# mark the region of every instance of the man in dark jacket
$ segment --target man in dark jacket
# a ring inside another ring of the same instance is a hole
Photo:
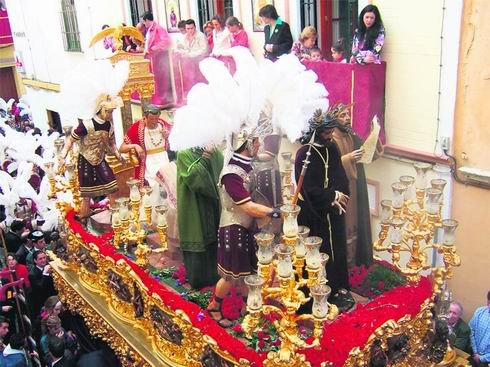
[[[49,297],[57,294],[54,285],[51,273],[52,271],[51,266],[47,264],[47,255],[41,251],[36,251],[33,255],[33,259],[35,266],[29,273],[29,279],[31,283],[31,311],[33,316],[37,317],[45,301]]]
[[[457,348],[467,353],[471,353],[470,339],[470,335],[471,331],[469,327],[466,322],[461,319],[461,317],[463,310],[462,305],[458,302],[452,302],[449,309],[449,316],[447,322],[449,329],[450,333],[449,338],[452,346]]]
[[[13,253],[17,252],[25,240],[23,234],[26,227],[24,221],[20,220],[14,220],[11,224],[9,230],[5,236],[5,240],[7,251]]]

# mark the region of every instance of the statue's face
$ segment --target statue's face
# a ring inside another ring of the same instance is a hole
[[[346,108],[339,113],[337,120],[340,125],[344,126],[351,127],[351,122],[350,113],[348,109]]]
[[[332,128],[325,128],[327,129],[323,129],[317,132],[318,139],[320,143],[325,143],[331,140],[333,136],[333,133],[334,129]]]
[[[156,128],[158,125],[159,118],[160,114],[155,114],[149,113],[145,116],[145,120],[146,126],[147,128],[152,129]]]
[[[254,138],[252,142],[250,143],[246,143],[248,144],[247,148],[251,157],[253,157],[257,156],[260,146],[260,142],[259,138]]]
[[[99,117],[105,121],[113,121],[113,113],[114,109],[110,109],[102,108],[100,112],[99,113]]]

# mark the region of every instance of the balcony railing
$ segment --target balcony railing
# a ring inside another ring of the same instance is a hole
[[[366,139],[371,130],[371,122],[376,115],[381,126],[380,136],[383,143],[385,142],[384,123],[385,101],[385,87],[386,63],[366,65],[339,63],[324,61],[318,62],[305,62],[307,68],[315,71],[318,76],[320,82],[325,85],[329,94],[328,98],[331,106],[336,103],[352,104],[351,111],[351,116],[353,129],[362,139]]]

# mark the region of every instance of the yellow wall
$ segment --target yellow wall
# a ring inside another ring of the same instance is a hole
[[[489,32],[490,4],[487,0],[465,0],[459,65],[457,99],[455,121],[455,154],[460,164],[485,169],[490,169],[490,133],[488,99],[490,92],[489,74],[490,66]],[[490,258],[489,254],[490,238],[490,190],[471,187],[455,183],[453,195],[453,214],[460,224],[458,230],[458,251],[462,259],[462,267],[456,271],[456,277],[450,282],[456,297],[465,307],[465,317],[469,318],[476,307],[486,303],[486,295],[490,287],[488,280],[490,276]],[[465,162],[461,157],[464,151],[468,158]]]
[[[440,41],[442,14],[442,0],[413,0],[408,3],[397,0],[377,0],[373,2],[380,10],[386,30],[386,39],[382,58],[387,61],[386,94],[386,109],[385,124],[388,143],[428,152],[433,152],[436,135],[437,115],[437,104],[439,75]]]

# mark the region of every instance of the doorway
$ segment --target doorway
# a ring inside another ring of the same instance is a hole
[[[330,48],[342,37],[346,54],[349,55],[351,50],[352,40],[356,27],[357,29],[358,7],[358,0],[325,0],[319,2],[319,17],[318,17],[320,25],[319,29],[320,43],[324,55],[330,60]]]

